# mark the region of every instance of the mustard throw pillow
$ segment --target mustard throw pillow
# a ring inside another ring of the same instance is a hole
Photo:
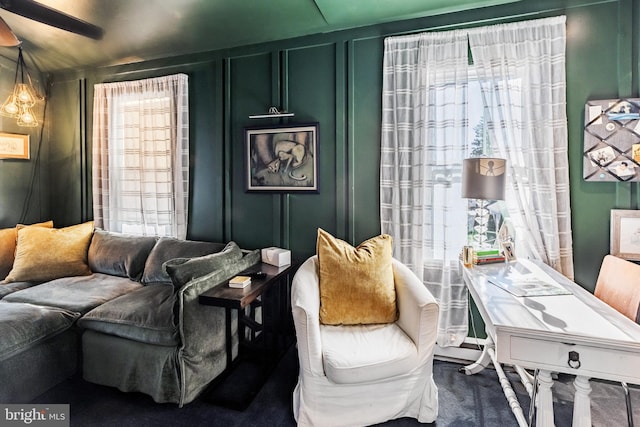
[[[0,280],[4,280],[12,268],[14,261],[17,239],[18,230],[25,227],[34,226],[53,228],[53,221],[44,222],[30,225],[19,224],[15,227],[3,229],[0,230]]]
[[[347,325],[389,323],[397,320],[396,297],[392,264],[392,238],[388,235],[381,235],[368,240],[355,247],[344,241],[336,238],[322,229],[318,229],[317,242],[317,252],[319,267],[320,307],[320,323],[328,325]]]
[[[87,254],[93,231],[93,221],[60,229],[36,227],[27,227],[19,230],[17,242],[15,259],[12,270],[6,278],[6,282],[23,281],[43,282],[63,277],[86,275],[92,274],[87,262]]]

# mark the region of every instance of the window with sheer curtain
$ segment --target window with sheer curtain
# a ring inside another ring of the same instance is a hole
[[[500,25],[386,38],[384,53],[380,181],[381,229],[394,237],[394,255],[411,268],[432,292],[440,304],[438,345],[455,346],[463,342],[468,333],[468,297],[461,275],[458,258],[462,246],[467,244],[469,217],[468,201],[461,197],[461,171],[463,158],[491,155],[507,158],[507,191],[504,206],[515,231],[517,256],[542,260],[570,278],[573,274],[571,239],[566,118],[565,47],[565,16]]]
[[[189,140],[188,77],[184,73],[162,77],[133,81],[99,84],[94,85],[93,138],[93,205],[95,226],[106,230],[134,235],[166,236],[184,239],[187,233],[189,174]]]

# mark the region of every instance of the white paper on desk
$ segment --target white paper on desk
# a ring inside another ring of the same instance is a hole
[[[518,261],[509,263],[508,265],[496,272],[487,276],[489,282],[517,296],[525,297],[555,295],[567,295],[572,293],[556,283],[543,272],[538,270],[536,266],[531,264],[532,270]]]

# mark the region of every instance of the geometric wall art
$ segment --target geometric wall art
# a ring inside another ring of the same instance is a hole
[[[588,101],[585,107],[584,145],[583,160],[583,178],[588,181],[619,182],[640,181],[640,98],[622,98],[620,99],[598,100]]]

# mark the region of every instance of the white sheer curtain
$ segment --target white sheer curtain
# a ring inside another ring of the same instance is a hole
[[[468,322],[466,289],[459,274],[458,255],[467,238],[467,201],[460,196],[460,174],[462,158],[470,157],[469,117],[477,113],[469,110],[468,94],[470,74],[480,87],[488,138],[483,143],[488,150],[507,158],[508,171],[506,204],[512,224],[516,230],[516,252],[519,257],[543,260],[571,279],[573,274],[570,216],[566,117],[565,38],[565,16],[488,27],[387,38],[384,52],[380,186],[382,231],[393,236],[395,242],[394,255],[412,269],[435,295],[441,307],[437,342],[442,346],[459,345],[467,335]],[[473,67],[469,66],[469,46],[473,57]]]
[[[480,82],[486,110],[485,117],[492,146],[507,160],[508,171],[507,180],[507,206],[510,218],[516,230],[518,256],[541,260],[569,278],[573,278],[573,260],[571,231],[567,126],[566,113],[566,75],[565,70],[566,16],[557,17],[485,27],[469,30],[469,42],[476,71]]]
[[[389,38],[385,40],[383,80],[383,109],[380,178],[381,208],[381,229],[394,238],[394,256],[404,263],[423,280],[440,304],[438,342],[441,346],[458,345],[466,338],[468,328],[467,293],[458,269],[458,255],[466,240],[467,201],[460,197],[460,168],[466,151],[467,121],[467,87],[468,45],[466,31],[450,31]]]
[[[101,84],[94,85],[93,138],[92,170],[94,219],[96,226],[112,231],[131,234],[167,236],[185,239],[187,232],[189,173],[189,139],[188,76],[184,74],[133,81]]]

